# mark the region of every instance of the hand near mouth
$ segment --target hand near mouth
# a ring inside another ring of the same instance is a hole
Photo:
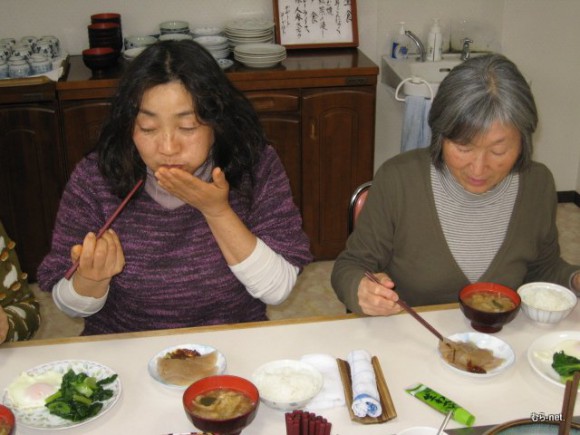
[[[229,184],[226,179],[225,175],[221,169],[216,167],[212,171],[212,182],[206,182],[195,176],[177,167],[161,167],[155,173],[158,183],[167,191],[191,206],[196,208],[205,216],[216,216],[222,213],[229,208],[228,196],[229,192]]]

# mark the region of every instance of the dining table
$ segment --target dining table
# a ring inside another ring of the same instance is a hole
[[[300,359],[303,355],[322,354],[345,360],[352,350],[365,350],[379,361],[397,416],[383,423],[365,424],[352,419],[346,405],[315,411],[332,423],[331,435],[390,435],[412,426],[439,427],[445,416],[406,392],[409,386],[422,383],[457,403],[476,417],[474,426],[498,424],[519,418],[558,418],[562,409],[564,386],[548,381],[533,368],[527,356],[530,345],[540,337],[560,331],[580,332],[580,307],[576,306],[569,316],[556,325],[544,325],[533,322],[520,311],[514,320],[492,335],[507,343],[514,351],[516,361],[504,371],[494,376],[480,378],[457,372],[443,362],[438,351],[438,340],[413,317],[405,313],[384,317],[372,317],[350,314],[224,325],[38,340],[0,345],[0,387],[3,391],[22,372],[51,361],[78,360],[94,361],[111,368],[117,374],[122,386],[118,401],[106,412],[80,426],[59,430],[59,434],[108,435],[125,434],[156,435],[198,432],[186,417],[182,404],[182,389],[168,387],[154,379],[147,370],[151,358],[167,347],[186,344],[202,344],[216,348],[226,359],[226,373],[251,379],[253,372],[264,363],[281,359]],[[445,336],[474,330],[456,303],[417,308],[422,316]],[[286,433],[284,412],[269,407],[262,403],[253,422],[243,431],[243,435],[282,435]],[[51,430],[33,428],[17,423],[16,435],[45,434]],[[466,427],[451,420],[446,428],[450,430]]]

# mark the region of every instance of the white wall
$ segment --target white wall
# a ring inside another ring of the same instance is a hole
[[[554,172],[558,191],[574,190],[580,192],[580,92],[580,53],[578,53],[580,4],[577,0],[510,0],[505,2],[503,44],[506,55],[515,61],[531,82],[539,112],[540,122],[535,139],[536,149],[535,158],[544,163]]]
[[[532,83],[540,113],[540,125],[535,138],[536,149],[535,158],[548,166],[554,172],[558,191],[580,191],[580,143],[578,131],[580,120],[580,86],[577,82],[580,75],[580,57],[576,45],[580,38],[580,27],[577,20],[580,15],[580,0],[357,0],[360,49],[380,66],[381,55],[385,55],[401,21],[405,21],[407,26],[425,40],[433,17],[440,17],[445,36],[456,35],[462,26],[475,42],[475,48],[499,50],[515,61]],[[222,25],[231,19],[246,15],[272,16],[272,0],[102,0],[95,2],[72,0],[0,0],[0,37],[53,34],[60,38],[65,49],[72,54],[77,54],[88,46],[87,26],[93,13],[104,12],[121,12],[124,35],[157,33],[160,21],[180,19],[189,21],[191,26]],[[380,82],[377,88],[377,119],[375,167],[388,158],[398,153],[403,110],[402,103],[396,102],[387,86]]]

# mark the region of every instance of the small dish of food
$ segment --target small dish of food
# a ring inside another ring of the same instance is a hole
[[[487,378],[495,376],[503,372],[515,362],[515,354],[512,348],[506,342],[492,335],[476,332],[465,332],[452,335],[446,338],[454,345],[449,347],[445,342],[440,342],[438,350],[441,358],[445,366],[457,373],[468,376],[478,378]],[[455,346],[458,346],[460,351],[456,351]]]
[[[227,364],[224,355],[211,346],[200,344],[182,344],[169,347],[161,351],[151,358],[148,364],[148,370],[153,379],[169,387],[178,388],[184,388],[196,381],[208,376],[221,374],[225,373]]]
[[[566,318],[571,312],[577,304],[577,297],[573,292],[566,288],[556,284],[545,282],[534,282],[520,286],[517,291],[522,301],[522,310],[529,319],[541,324],[555,324]]]
[[[254,384],[248,380],[237,376],[227,375],[214,375],[199,380],[190,385],[184,392],[182,399],[184,410],[188,418],[197,429],[207,432],[225,435],[239,435],[255,418],[259,405],[260,400],[258,390]]]
[[[323,385],[323,377],[321,373],[311,365],[297,360],[286,359],[273,361],[260,366],[252,375],[252,380],[259,390],[261,400],[270,407],[283,411],[290,411],[302,408],[316,396],[320,391]]]
[[[517,292],[510,288],[499,284],[493,283],[478,282],[464,287],[459,293],[459,300],[460,308],[466,318],[471,321],[471,326],[477,331],[485,333],[492,333],[500,331],[504,325],[512,321],[516,316],[520,308],[521,300]]]

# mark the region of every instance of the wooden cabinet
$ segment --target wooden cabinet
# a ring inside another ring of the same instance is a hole
[[[267,137],[279,155],[289,178],[295,204],[301,208],[302,204],[302,189],[301,174],[303,170],[301,152],[301,129],[300,106],[300,96],[297,90],[291,91],[254,91],[246,92],[246,95],[252,103],[258,114]]]
[[[267,136],[279,154],[289,177],[295,201],[301,210],[304,228],[310,239],[312,252],[317,259],[333,259],[344,247],[347,234],[347,210],[350,197],[356,186],[372,178],[372,168],[374,141],[375,86],[359,86],[303,89],[290,92],[272,91],[246,92],[259,114]]]
[[[371,86],[307,89],[302,96],[302,141],[303,171],[302,175],[303,195],[302,210],[305,230],[310,237],[312,254],[318,259],[332,259],[343,250],[347,236],[347,214],[349,199],[356,186],[372,178],[372,170],[375,116],[375,89]]]
[[[10,237],[17,242],[16,249],[23,271],[27,272],[31,281],[36,280],[36,270],[50,246],[52,230],[60,196],[63,186],[63,173],[60,159],[61,154],[55,85],[50,83],[42,85],[0,88],[0,186],[0,217]]]
[[[68,178],[74,167],[82,158],[88,152],[95,146],[99,137],[103,122],[110,112],[111,103],[107,100],[95,100],[67,101],[61,102],[60,110],[65,152],[64,156],[65,170]]]

